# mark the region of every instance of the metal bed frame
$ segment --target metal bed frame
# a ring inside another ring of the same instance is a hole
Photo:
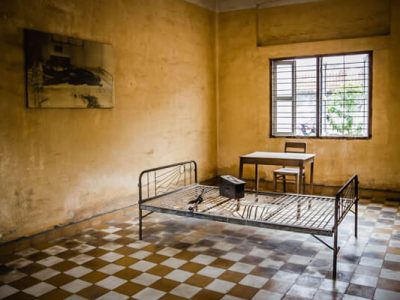
[[[358,208],[358,179],[357,175],[352,176],[338,191],[335,197],[280,193],[264,192],[255,193],[246,191],[244,199],[231,199],[220,195],[218,187],[198,184],[197,165],[195,161],[186,161],[146,170],[139,175],[139,239],[143,238],[143,218],[155,212],[205,219],[223,222],[311,234],[315,238],[333,251],[333,268],[332,277],[336,279],[337,269],[337,256],[340,249],[338,245],[338,233],[339,225],[350,210],[355,215],[354,234],[357,238]],[[333,236],[333,245],[330,245],[317,236]],[[143,210],[149,211],[143,215]],[[354,211],[350,208],[354,206]]]

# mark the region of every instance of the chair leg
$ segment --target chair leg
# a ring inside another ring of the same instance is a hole
[[[283,192],[286,193],[286,177],[287,176],[283,175],[283,182],[282,180],[283,184]]]
[[[300,178],[298,174],[295,176],[296,193],[301,194]]]
[[[277,180],[275,172],[273,175],[273,182],[274,192],[278,191],[277,190]]]
[[[303,182],[302,180],[303,184],[303,194],[306,194],[305,190],[306,188],[306,179],[304,173],[303,175]]]

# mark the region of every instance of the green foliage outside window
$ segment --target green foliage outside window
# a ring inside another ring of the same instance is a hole
[[[330,130],[334,131],[333,134],[337,134],[343,136],[359,136],[363,134],[363,122],[359,117],[355,116],[358,112],[362,112],[365,96],[365,92],[363,86],[347,85],[327,93],[326,98],[326,117]]]

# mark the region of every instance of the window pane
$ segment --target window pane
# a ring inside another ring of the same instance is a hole
[[[366,53],[356,55],[347,55],[323,57],[321,64],[321,76],[322,80],[321,85],[321,136],[327,136],[350,137],[364,137],[368,136],[369,90],[369,57]]]
[[[316,58],[295,59],[295,97],[296,119],[295,136],[316,136],[316,121],[317,87],[317,63]]]
[[[277,97],[292,97],[293,74],[293,70],[291,62],[288,64],[278,64],[276,67],[276,80],[277,84],[276,89],[276,93]]]
[[[276,132],[281,133],[286,133],[291,134],[292,132],[292,124],[293,119],[292,118],[292,102],[290,101],[278,101],[276,105],[276,119],[277,117],[276,126]]]

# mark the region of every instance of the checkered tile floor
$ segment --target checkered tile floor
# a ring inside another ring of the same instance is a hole
[[[380,202],[363,199],[360,206],[359,236],[356,240],[353,235],[353,215],[349,214],[340,228],[339,242],[341,246],[338,267],[339,274],[336,281],[331,280],[332,252],[325,246],[309,235],[263,229],[157,214],[153,214],[145,219],[144,240],[139,242],[137,219],[111,221],[96,228],[90,228],[76,236],[59,239],[17,252],[11,255],[0,257],[0,299],[125,299],[129,298],[150,300],[155,299],[333,299],[400,299],[400,199],[384,200]],[[332,238],[322,238],[330,243]]]

